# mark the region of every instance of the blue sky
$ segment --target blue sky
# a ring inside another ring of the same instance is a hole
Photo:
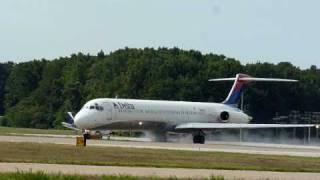
[[[302,68],[307,68],[313,65],[320,67],[320,10],[320,1],[312,0],[304,1],[296,0],[210,0],[68,0],[0,0],[0,62],[11,61],[18,62],[43,58],[51,59],[79,52],[95,54],[101,49],[107,52],[114,51],[120,48],[129,47],[137,48],[152,47],[178,47],[184,49],[194,49],[206,53],[212,53],[221,54],[238,59],[244,64],[258,61],[276,63],[282,61],[289,61]]]

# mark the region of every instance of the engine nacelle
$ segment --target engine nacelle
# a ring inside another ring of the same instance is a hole
[[[220,117],[218,117],[220,122],[226,123],[229,122],[230,115],[229,112],[225,111],[222,111],[219,116]]]

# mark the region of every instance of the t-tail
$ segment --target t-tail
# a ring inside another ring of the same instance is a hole
[[[226,99],[222,102],[223,104],[237,106],[238,102],[239,102],[244,89],[246,86],[248,84],[253,81],[274,82],[297,82],[297,80],[289,79],[269,78],[260,78],[252,77],[248,75],[239,73],[240,74],[236,74],[236,77],[232,78],[223,78],[213,79],[209,79],[209,81],[234,81],[234,83]]]

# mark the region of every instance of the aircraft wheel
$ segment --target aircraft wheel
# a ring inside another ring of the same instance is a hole
[[[95,133],[95,137],[98,139],[102,139],[103,135],[100,131],[96,131]]]
[[[193,142],[196,144],[204,144],[205,142],[205,136],[201,135],[194,135],[193,138]]]
[[[201,135],[199,137],[199,142],[200,144],[204,144],[205,142],[205,136]]]
[[[88,133],[84,133],[83,135],[84,139],[90,139],[90,134]]]

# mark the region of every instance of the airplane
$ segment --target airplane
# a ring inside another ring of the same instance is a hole
[[[311,127],[316,126],[311,124],[248,124],[252,118],[237,107],[243,91],[247,84],[254,81],[289,82],[297,82],[297,80],[272,78],[257,78],[244,74],[239,74],[232,78],[209,79],[209,81],[234,81],[233,85],[228,95],[224,101],[220,103],[198,102],[175,101],[155,100],[126,99],[110,98],[100,98],[91,100],[84,104],[80,111],[73,117],[71,112],[67,112],[73,121],[73,123],[69,123],[63,122],[62,125],[68,128],[76,130],[85,130],[84,137],[89,139],[90,135],[90,131],[95,131],[108,130],[110,131],[123,130],[151,131],[161,136],[160,141],[165,140],[165,135],[167,132],[184,133],[191,133],[193,136],[193,143],[200,144],[205,144],[205,132],[217,129],[245,129],[268,128],[282,128],[305,127]]]

